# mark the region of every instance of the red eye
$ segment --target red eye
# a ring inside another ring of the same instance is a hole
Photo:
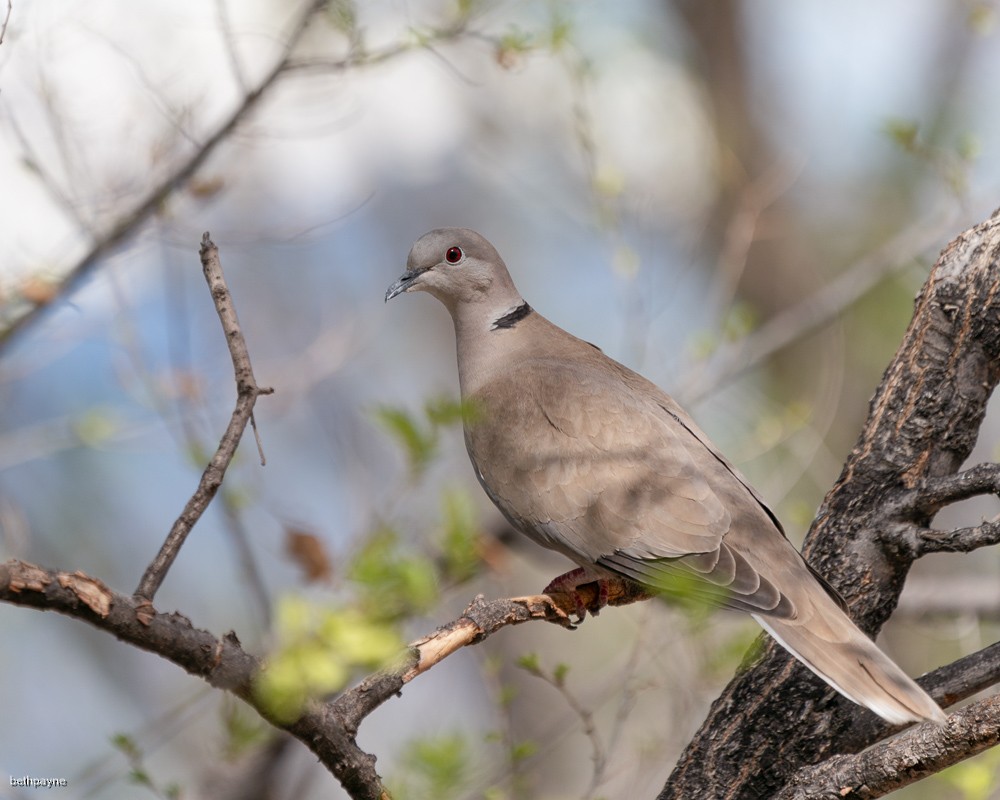
[[[452,246],[447,251],[445,255],[446,261],[451,264],[456,264],[462,260],[464,256],[463,250],[457,246]]]

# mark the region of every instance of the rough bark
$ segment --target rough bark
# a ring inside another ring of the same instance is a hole
[[[871,402],[868,421],[837,482],[826,497],[806,539],[806,556],[848,599],[852,616],[865,631],[876,635],[894,609],[912,562],[925,550],[921,541],[942,502],[932,489],[936,481],[955,474],[971,452],[991,394],[1000,377],[1000,216],[996,215],[960,236],[943,251],[916,300],[913,319]],[[758,664],[734,679],[715,703],[658,797],[662,798],[756,798],[776,796],[798,770],[841,753],[856,753],[875,739],[857,736],[859,725],[876,737],[886,732],[871,723],[871,713],[849,705],[768,640]],[[930,502],[912,502],[926,489]]]

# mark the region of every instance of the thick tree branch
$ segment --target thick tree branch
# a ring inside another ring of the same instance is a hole
[[[384,800],[388,795],[374,769],[375,758],[361,750],[329,703],[314,703],[291,725],[273,719],[254,697],[252,681],[262,666],[259,660],[243,650],[235,634],[229,633],[220,639],[205,631],[197,629],[182,614],[157,612],[148,601],[114,592],[100,581],[79,572],[70,573],[51,570],[16,560],[0,563],[0,601],[43,610],[52,610],[87,622],[129,644],[161,656],[217,688],[228,691],[246,702],[276,727],[284,729],[304,743],[339,780],[352,797],[367,800]]]
[[[996,216],[961,235],[944,250],[917,298],[912,322],[871,403],[869,418],[839,480],[826,497],[807,537],[805,551],[811,562],[848,598],[853,618],[869,633],[877,633],[892,612],[916,552],[910,547],[897,546],[884,530],[901,496],[930,482],[954,475],[970,454],[990,396],[1000,379],[1000,217]],[[841,701],[817,679],[769,642],[756,666],[734,679],[718,699],[660,794],[661,798],[715,797],[754,798],[776,795],[799,769],[856,747],[852,733],[867,713]],[[921,510],[911,504],[908,523],[929,529],[934,503]]]
[[[892,739],[881,742],[858,754],[835,756],[814,767],[806,768],[792,778],[785,789],[774,796],[774,800],[791,800],[855,798],[861,800],[881,797],[988,749],[1000,742],[1000,695],[993,695],[951,715],[946,726],[923,725],[915,727]]]
[[[270,394],[273,389],[257,387],[249,355],[229,291],[226,285],[217,248],[205,232],[200,252],[204,274],[220,319],[231,356],[237,385],[237,401],[229,423],[216,451],[206,467],[196,490],[171,528],[159,552],[147,568],[134,594],[148,601],[152,600],[189,533],[205,511],[221,485],[227,468],[233,458],[247,423],[253,420],[253,409],[257,398],[263,394]]]
[[[996,643],[918,678],[917,682],[943,707],[949,707],[973,696],[983,690],[1000,682],[1000,643]],[[870,714],[863,720],[859,720],[843,738],[844,752],[857,752],[901,730]]]

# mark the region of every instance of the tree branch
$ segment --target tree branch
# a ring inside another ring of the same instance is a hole
[[[855,798],[862,800],[881,797],[988,749],[1000,742],[1000,695],[993,695],[952,714],[945,726],[924,725],[916,726],[889,740],[881,742],[856,755],[835,756],[816,766],[806,768],[794,776],[784,790],[773,796],[777,800],[805,800],[809,798]]]
[[[996,544],[1000,541],[1000,520],[994,519],[977,526],[960,528],[948,531],[929,529],[919,531],[916,536],[917,557],[932,553],[945,552],[970,552],[979,548]]]
[[[219,639],[196,627],[183,615],[158,613],[147,599],[117,594],[99,580],[78,572],[59,572],[17,560],[0,563],[0,602],[58,612],[87,622],[129,644],[161,656],[217,688],[234,693],[276,727],[286,730],[304,743],[337,778],[352,797],[361,800],[384,800],[389,797],[374,767],[375,757],[359,749],[354,736],[365,717],[409,682],[464,646],[479,643],[502,628],[534,620],[547,620],[571,628],[569,617],[578,607],[578,598],[569,592],[489,601],[478,595],[458,619],[410,645],[393,668],[366,678],[362,683],[334,700],[311,703],[299,719],[290,725],[274,719],[255,699],[252,684],[263,663],[243,649],[233,632]],[[621,605],[649,598],[638,586],[620,580],[608,583],[608,605]],[[579,598],[586,606],[597,602],[599,593],[596,583],[578,587]]]
[[[182,614],[157,612],[148,601],[114,592],[101,582],[80,572],[71,573],[54,571],[16,560],[0,563],[0,601],[43,610],[52,610],[87,622],[129,644],[161,656],[217,688],[228,691],[246,702],[274,726],[286,730],[304,743],[339,780],[352,797],[367,800],[383,800],[388,796],[374,769],[374,758],[361,750],[327,703],[312,703],[295,723],[283,724],[272,718],[253,696],[253,680],[262,665],[258,659],[244,651],[235,634],[231,632],[218,639],[208,632],[196,628]]]
[[[1000,682],[1000,643],[996,643],[918,678],[917,682],[943,707],[949,707],[973,696],[983,690]],[[870,713],[863,719],[857,721],[843,738],[843,752],[857,752],[902,730],[899,726],[893,726]]]
[[[916,300],[913,320],[873,399],[867,423],[838,480],[825,499],[810,530],[804,551],[813,565],[847,597],[854,619],[867,633],[876,634],[893,610],[916,552],[883,536],[887,518],[901,493],[956,473],[972,450],[990,396],[1000,377],[1000,215],[963,233],[943,251]],[[855,748],[854,732],[867,713],[842,700],[768,641],[756,666],[735,678],[715,703],[659,795],[661,799],[701,796],[745,798],[775,796],[799,769]],[[920,528],[929,528],[932,508],[911,508],[908,522]]]
[[[6,6],[6,13],[3,21],[0,25],[0,44],[2,44],[5,36],[12,11],[12,0],[7,0]]]
[[[0,351],[4,348],[19,331],[26,328],[60,297],[71,292],[97,264],[100,258],[121,243],[159,210],[170,195],[192,177],[219,145],[225,141],[258,104],[285,69],[297,44],[307,29],[312,19],[326,4],[327,0],[310,0],[291,30],[284,51],[255,89],[247,93],[230,115],[192,154],[131,209],[118,218],[91,246],[88,252],[62,276],[59,282],[43,301],[33,302],[28,310],[14,320],[0,332]]]
[[[974,497],[987,494],[1000,495],[1000,464],[992,463],[981,463],[971,468],[954,474],[938,476],[928,476],[910,490],[899,495],[892,507],[892,515],[904,519],[935,514],[944,506]]]
[[[272,393],[274,389],[257,387],[246,344],[222,270],[217,248],[205,232],[200,252],[204,274],[223,328],[233,365],[237,386],[237,401],[229,423],[216,451],[203,473],[196,490],[171,528],[159,552],[147,568],[134,594],[148,601],[152,600],[189,533],[205,511],[221,485],[226,471],[235,453],[247,423],[253,419],[253,409],[258,396]]]
[[[576,587],[575,593],[554,592],[550,594],[486,601],[481,594],[476,597],[459,618],[439,628],[433,633],[410,644],[404,657],[393,668],[369,677],[353,689],[343,694],[334,704],[350,730],[355,733],[362,720],[391,697],[399,693],[403,686],[463,647],[479,643],[503,628],[534,620],[546,620],[571,629],[575,627],[569,619],[581,607],[593,607],[599,600],[599,590],[596,582]],[[606,584],[606,604],[613,607],[649,599],[649,595],[637,584],[617,579],[607,579]]]
[[[465,19],[453,26],[433,31],[418,43],[407,41],[369,53],[352,52],[345,59],[295,59],[294,52],[314,17],[326,7],[328,0],[309,0],[290,31],[283,52],[257,86],[245,94],[237,107],[200,145],[189,157],[133,207],[118,218],[93,242],[89,250],[72,266],[68,269],[42,298],[26,300],[27,308],[0,331],[0,353],[17,334],[28,327],[58,300],[68,294],[97,266],[99,259],[137,231],[142,224],[159,211],[170,196],[192,178],[218,146],[225,142],[253,111],[282,75],[295,71],[338,72],[364,65],[376,65],[417,47],[457,37],[467,32]],[[56,192],[56,200],[66,207],[60,192]]]

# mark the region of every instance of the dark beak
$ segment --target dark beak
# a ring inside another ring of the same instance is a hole
[[[420,269],[418,270],[408,270],[403,273],[398,280],[391,285],[387,290],[385,296],[385,302],[387,302],[396,296],[409,290],[426,270]]]

